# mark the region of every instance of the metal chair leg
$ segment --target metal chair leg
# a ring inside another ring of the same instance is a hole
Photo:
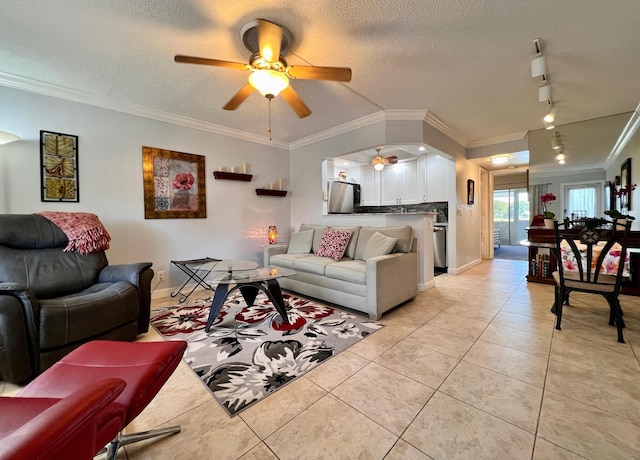
[[[117,454],[119,448],[132,443],[161,436],[170,435],[179,433],[181,429],[180,426],[174,426],[130,434],[123,434],[120,432],[117,437],[106,446],[107,455],[106,456],[107,460],[116,460]]]

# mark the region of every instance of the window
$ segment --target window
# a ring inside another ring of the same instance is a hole
[[[564,217],[574,218],[587,217],[599,217],[603,215],[603,207],[602,202],[603,188],[601,182],[593,182],[591,183],[569,184],[563,184],[563,193]]]

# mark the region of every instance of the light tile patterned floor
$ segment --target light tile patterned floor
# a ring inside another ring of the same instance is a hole
[[[640,298],[622,296],[626,324],[624,345],[616,342],[616,329],[609,326],[606,302],[602,297],[572,295],[572,306],[564,308],[563,331],[554,330],[554,317],[549,311],[553,298],[553,286],[525,282],[526,262],[510,260],[487,261],[458,276],[443,275],[436,278],[436,288],[418,295],[415,300],[383,316],[384,328],[236,417],[228,417],[184,363],[130,429],[143,430],[163,425],[181,424],[182,433],[165,439],[128,446],[119,454],[121,459],[343,459],[567,459],[640,458]],[[12,395],[18,388],[0,381],[0,391]],[[153,301],[155,307],[175,303],[171,298]],[[140,340],[161,340],[153,330]]]

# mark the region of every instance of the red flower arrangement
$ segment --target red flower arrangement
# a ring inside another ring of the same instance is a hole
[[[547,211],[546,206],[549,203],[556,200],[556,196],[552,193],[546,193],[540,197],[541,203],[542,201],[544,217],[547,219],[553,219],[556,215],[552,212]]]
[[[636,184],[628,184],[618,189],[614,190],[614,195],[619,197],[623,197],[631,193],[631,191],[635,190],[636,188]]]

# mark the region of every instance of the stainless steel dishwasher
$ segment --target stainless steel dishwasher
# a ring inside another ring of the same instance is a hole
[[[446,227],[434,225],[433,230],[434,256],[434,268],[447,268],[446,247]]]

